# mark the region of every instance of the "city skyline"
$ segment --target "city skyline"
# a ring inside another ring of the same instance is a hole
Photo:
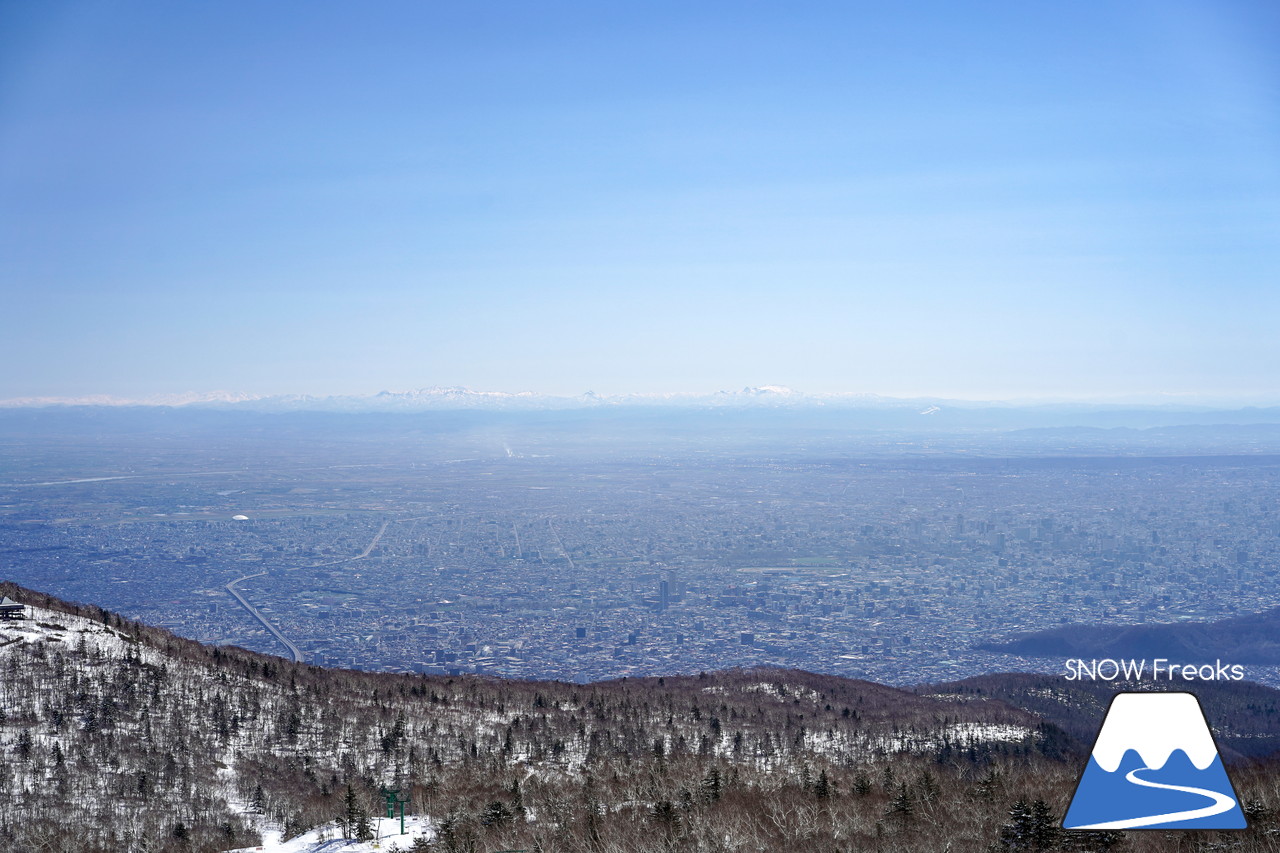
[[[1275,400],[1280,356],[1270,325],[1279,310],[1280,225],[1280,12],[1268,3],[1077,4],[1066,10],[997,2],[964,9],[933,1],[894,8],[814,2],[781,9],[721,3],[600,8],[580,3],[349,7],[337,4],[179,6],[133,0],[124,3],[58,2],[0,10],[0,326],[0,399],[102,395],[132,399],[189,393],[346,395],[439,386],[558,395],[720,391],[775,383],[807,392],[994,400],[1077,398]]]

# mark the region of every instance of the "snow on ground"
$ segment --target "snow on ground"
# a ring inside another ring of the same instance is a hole
[[[1032,730],[1024,726],[1009,724],[998,724],[976,723],[954,723],[948,727],[947,734],[955,741],[959,741],[963,743],[976,742],[996,742],[1001,741],[1018,742],[1033,734]]]
[[[1038,736],[1032,730],[1025,727],[1011,724],[955,723],[945,727],[945,740],[935,734],[914,734],[900,733],[880,736],[879,743],[882,749],[891,752],[917,752],[940,749],[948,741],[952,747],[963,748],[985,742],[1021,742],[1030,736]]]
[[[800,685],[792,685],[776,682],[763,682],[744,687],[742,692],[755,692],[767,694],[782,700],[789,700],[797,698],[805,699],[816,702],[821,700],[821,693],[811,688]]]
[[[0,661],[9,653],[30,644],[43,644],[50,649],[81,650],[91,662],[96,655],[113,660],[123,658],[130,653],[137,654],[145,663],[158,664],[166,662],[163,654],[95,620],[27,605],[24,619],[0,622]],[[263,839],[264,845],[241,850],[268,853],[339,853],[355,853],[409,851],[417,838],[433,839],[435,835],[427,816],[405,817],[406,834],[400,835],[400,819],[374,818],[370,823],[378,834],[376,841],[359,843],[337,837],[337,828],[332,825],[315,829],[287,841],[281,840],[281,831],[268,825],[235,795],[234,745],[228,748],[225,763],[217,768],[217,775],[223,789],[221,793],[232,808],[255,824]],[[36,738],[52,743],[55,738],[40,733]]]
[[[287,841],[282,841],[278,830],[262,831],[263,845],[255,847],[241,848],[226,853],[329,853],[389,853],[396,850],[408,852],[418,838],[435,839],[435,834],[429,818],[424,816],[405,816],[405,834],[400,835],[400,818],[371,819],[371,825],[377,834],[377,839],[369,842],[356,842],[336,837],[336,829],[332,826],[314,829]]]
[[[4,654],[5,647],[16,647],[20,644],[43,642],[55,647],[59,645],[69,650],[77,649],[82,640],[85,644],[85,650],[92,653],[94,647],[110,658],[122,658],[128,649],[134,649],[146,663],[157,663],[162,655],[95,620],[27,605],[25,619],[0,622],[0,655]]]

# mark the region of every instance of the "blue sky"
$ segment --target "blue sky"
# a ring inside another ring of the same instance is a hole
[[[366,393],[441,385],[545,393],[707,391],[770,383],[806,390],[982,398],[1192,395],[1280,401],[1280,6],[1270,2],[936,3],[53,2],[0,4],[0,291],[0,397],[157,394],[226,389],[251,393]]]

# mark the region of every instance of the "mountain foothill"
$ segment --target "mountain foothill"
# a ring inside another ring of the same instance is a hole
[[[254,846],[268,829],[289,838],[329,825],[337,838],[383,810],[382,789],[399,788],[411,814],[430,816],[432,835],[404,848],[452,853],[507,850],[613,853],[656,851],[1178,850],[1219,849],[1220,833],[1064,832],[1059,827],[1114,684],[1073,684],[1044,675],[995,675],[908,690],[799,670],[754,669],[613,680],[586,684],[460,676],[397,675],[321,668],[232,647],[203,645],[93,606],[77,605],[5,582],[0,593],[26,605],[25,618],[0,623],[0,848],[18,851],[218,851]],[[1246,683],[1215,685],[1202,697],[1251,827],[1228,837],[1232,850],[1275,850],[1280,784],[1273,749],[1280,734],[1280,691]]]

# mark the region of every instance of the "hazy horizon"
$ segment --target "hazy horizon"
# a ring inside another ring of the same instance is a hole
[[[130,396],[103,394],[67,396],[50,395],[0,398],[0,408],[63,406],[178,406],[216,403],[231,404],[273,400],[375,400],[380,397],[491,400],[495,401],[527,399],[566,402],[599,400],[611,402],[694,402],[718,399],[760,400],[801,404],[808,402],[887,403],[948,402],[970,406],[1050,406],[1055,405],[1108,406],[1269,407],[1280,405],[1280,394],[1218,395],[1195,393],[1025,396],[1017,397],[948,397],[930,394],[883,394],[861,391],[837,391],[815,392],[778,385],[755,385],[738,388],[723,388],[706,390],[630,391],[603,393],[590,388],[574,393],[555,393],[526,389],[483,389],[460,386],[425,386],[417,388],[381,388],[364,392],[307,394],[289,392],[256,394],[224,389]]]

